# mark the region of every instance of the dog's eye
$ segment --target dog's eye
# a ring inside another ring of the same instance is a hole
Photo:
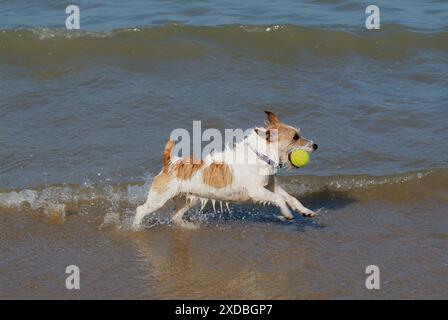
[[[296,133],[293,138],[293,140],[299,140],[300,138],[300,136]]]

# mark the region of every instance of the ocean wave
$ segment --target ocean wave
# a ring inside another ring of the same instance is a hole
[[[130,28],[104,32],[66,30],[62,29],[0,30],[0,64],[33,65],[62,62],[72,58],[100,58],[107,57],[125,59],[194,59],[203,57],[209,54],[213,55],[226,54],[236,57],[277,61],[287,61],[298,60],[301,54],[319,55],[333,57],[347,56],[354,54],[376,59],[386,59],[399,60],[411,56],[418,50],[448,51],[448,32],[444,30],[433,32],[418,32],[399,25],[392,24],[383,26],[380,31],[355,30],[351,31],[335,30],[287,25],[227,25],[214,27],[177,25],[167,25],[159,27],[137,28]]]
[[[423,201],[427,200],[448,202],[448,169],[442,168],[382,176],[360,175],[343,175],[322,177],[318,176],[287,176],[279,177],[281,184],[294,195],[312,198],[318,202],[337,197],[342,197],[362,201],[376,200],[391,201]],[[39,210],[61,204],[74,211],[84,208],[115,209],[133,208],[145,201],[151,180],[144,184],[122,183],[111,185],[96,185],[92,184],[78,185],[55,185],[38,188],[15,190],[0,190],[0,207],[1,211]]]

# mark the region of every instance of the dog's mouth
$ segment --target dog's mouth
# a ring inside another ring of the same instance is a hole
[[[291,159],[291,156],[294,150],[292,150],[288,155],[287,157],[288,161],[286,163],[288,168],[296,168],[296,169],[300,167],[294,165]]]

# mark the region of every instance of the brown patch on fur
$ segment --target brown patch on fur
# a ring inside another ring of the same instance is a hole
[[[280,120],[277,115],[272,112],[268,111],[265,111],[265,112],[267,115],[268,119],[268,123],[271,125],[279,124],[280,122]]]
[[[171,179],[171,176],[167,173],[166,172],[162,172],[153,179],[153,182],[151,186],[151,190],[155,192],[160,194],[164,192],[166,190],[167,186]]]
[[[171,140],[169,140],[166,144],[163,153],[163,170],[166,174],[168,171],[168,169],[171,163],[171,154],[173,149],[175,145],[175,142]]]
[[[208,166],[204,168],[202,172],[203,176],[203,182],[208,185],[215,188],[220,189],[218,188],[223,188],[231,184],[233,180],[233,174],[231,168],[226,164],[213,162]]]
[[[308,140],[303,138],[299,138],[296,143],[296,145],[300,146],[304,146],[308,144],[309,142]]]
[[[282,123],[274,125],[269,125],[267,129],[268,131],[276,130],[277,134],[278,150],[280,155],[284,155],[287,152],[295,147],[297,148],[305,146],[311,142],[307,139],[302,137],[294,141],[294,137],[297,133],[297,129],[293,128]],[[272,132],[271,134],[272,137]]]
[[[195,160],[191,157],[183,159],[182,160],[174,164],[173,168],[171,168],[175,171],[177,178],[178,178],[182,180],[188,180],[203,166],[203,162],[202,160]]]
[[[298,147],[302,147],[308,144],[310,141],[302,137],[297,140],[293,140],[293,138],[297,132],[296,129],[286,125],[281,122],[277,115],[269,111],[264,111],[267,115],[268,119],[268,125],[266,129],[266,139],[268,143],[272,142],[271,136],[273,136],[272,131],[276,130],[279,147],[280,149],[289,145],[292,143]],[[256,130],[256,131],[258,135],[258,130]]]
[[[281,123],[276,124],[268,126],[267,130],[276,130],[277,134],[277,138],[278,140],[279,146],[283,144],[290,144],[293,139],[294,135],[296,134],[296,130],[288,126]]]

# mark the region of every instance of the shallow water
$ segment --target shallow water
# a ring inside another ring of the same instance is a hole
[[[0,13],[0,298],[419,298],[448,298],[448,223],[446,214],[448,207],[448,80],[448,5],[443,1],[377,1],[382,13],[381,31],[364,30],[365,8],[369,2],[335,1],[246,1],[244,5],[233,1],[158,1],[96,2],[78,1],[81,11],[81,31],[64,31],[65,6],[53,1],[2,1]],[[192,129],[192,120],[202,120],[202,128],[247,128],[263,124],[265,109],[276,111],[286,123],[300,126],[305,136],[320,144],[307,168],[281,172],[281,184],[310,208],[321,211],[314,221],[299,217],[293,222],[280,221],[277,209],[247,204],[231,206],[232,213],[193,210],[187,218],[198,226],[191,231],[170,225],[169,215],[178,203],[170,202],[166,208],[146,221],[146,230],[136,233],[127,229],[136,206],[143,202],[152,177],[160,171],[162,148],[174,128]],[[65,267],[71,263],[80,266],[82,289],[76,292],[65,290]],[[364,289],[366,265],[379,265],[382,277],[382,289],[374,292]]]
[[[446,203],[413,202],[405,206],[380,200],[375,202],[353,201],[341,197],[326,201],[327,208],[316,221],[299,218],[291,223],[284,223],[274,217],[271,209],[241,210],[225,217],[207,212],[202,217],[192,214],[199,227],[193,231],[160,223],[142,232],[130,232],[112,225],[98,229],[101,222],[101,211],[91,211],[84,215],[75,214],[68,217],[65,223],[52,223],[41,216],[27,212],[15,213],[2,213],[2,249],[0,259],[2,287],[0,298],[192,298],[307,299],[312,298],[327,299],[365,298],[372,299],[397,298],[446,298],[446,271],[448,264],[446,257]],[[365,290],[365,267],[372,264],[380,266],[382,283],[380,291]],[[65,290],[65,267],[74,263],[81,269],[81,291]],[[320,199],[314,206],[322,206]]]

